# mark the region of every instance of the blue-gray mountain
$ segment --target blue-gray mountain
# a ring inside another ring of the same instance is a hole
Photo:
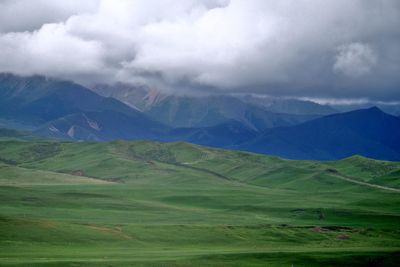
[[[117,84],[113,86],[101,85],[95,86],[91,89],[104,96],[116,98],[134,108],[142,111],[152,119],[175,128],[178,127],[209,127],[234,120],[239,122],[251,129],[259,131],[280,126],[288,126],[293,125],[325,115],[335,113],[334,109],[314,103],[306,101],[288,100],[273,100],[248,96],[232,96],[226,95],[194,96],[169,95],[144,87],[137,87],[121,84]]]
[[[118,139],[148,139],[155,136],[160,136],[169,128],[152,120],[144,114],[113,98],[103,97],[80,85],[71,82],[48,79],[42,76],[22,77],[9,74],[0,74],[0,116],[3,126],[18,125],[22,128],[28,129],[45,137],[53,137],[74,140],[109,140]]]
[[[389,115],[376,108],[331,115],[333,109],[310,102],[288,100],[263,102],[262,98],[222,96],[189,97],[185,96],[163,95],[156,91],[141,87],[134,90],[132,86],[122,86],[108,97],[103,96],[115,87],[101,86],[103,97],[81,85],[66,81],[61,81],[39,76],[23,77],[7,74],[0,74],[0,127],[30,130],[30,133],[3,130],[5,138],[13,137],[18,138],[31,138],[31,134],[47,138],[54,138],[77,141],[82,140],[107,141],[119,139],[134,140],[186,141],[203,145],[244,150],[295,159],[319,159],[326,160],[342,158],[357,154],[377,159],[400,160],[400,118]]]
[[[400,118],[384,113],[379,109],[375,107],[372,108],[331,115],[310,121],[294,126],[277,128],[268,130],[254,138],[232,148],[266,154],[270,154],[292,159],[309,159],[328,160],[345,158],[356,154],[371,158],[400,161]]]
[[[90,140],[105,141],[117,139],[134,139],[171,140],[186,138],[196,142],[194,136],[199,136],[198,142],[210,145],[219,145],[219,140],[224,139],[223,144],[227,145],[227,139],[232,140],[231,145],[243,140],[247,137],[252,136],[254,132],[278,126],[290,126],[317,117],[317,115],[275,114],[255,105],[247,104],[236,98],[227,96],[199,97],[167,96],[161,95],[157,92],[137,87],[132,91],[130,86],[128,104],[123,103],[114,98],[101,96],[78,84],[66,81],[61,81],[40,76],[22,77],[9,74],[0,74],[0,81],[0,122],[2,127],[8,127],[28,129],[43,136],[75,140]],[[177,131],[171,129],[180,127],[185,128]],[[116,88],[105,88],[112,92]],[[230,139],[225,138],[229,132]]]

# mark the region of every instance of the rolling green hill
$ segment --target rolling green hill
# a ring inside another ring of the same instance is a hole
[[[0,266],[7,266],[396,266],[400,259],[400,163],[377,161],[356,156],[336,162],[294,161],[248,153],[215,149],[184,143],[131,142],[119,141],[107,143],[85,142],[25,141],[9,140],[0,142]]]
[[[12,140],[24,140],[29,141],[29,140],[33,141],[36,140],[40,140],[41,138],[34,135],[30,132],[26,131],[20,131],[13,129],[5,128],[1,128],[0,126],[0,139],[1,141]]]

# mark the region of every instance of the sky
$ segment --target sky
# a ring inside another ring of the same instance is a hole
[[[147,85],[156,89],[184,93],[196,92],[213,93],[251,93],[275,96],[294,97],[348,101],[361,99],[369,101],[400,101],[400,1],[394,0],[182,0],[0,0],[0,72],[10,72],[22,75],[38,74],[74,81],[85,84],[122,82]]]

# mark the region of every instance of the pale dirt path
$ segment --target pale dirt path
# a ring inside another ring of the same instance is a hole
[[[400,193],[400,189],[384,186],[373,184],[352,179],[352,178],[347,177],[339,175],[335,175],[333,176],[343,180],[353,183],[370,187],[379,189],[386,190],[394,192]]]

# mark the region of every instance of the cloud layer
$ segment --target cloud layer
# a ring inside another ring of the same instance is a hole
[[[0,4],[0,71],[24,74],[42,74],[88,83],[121,81],[126,82],[145,83],[161,89],[185,91],[249,92],[301,97],[366,98],[378,100],[400,100],[400,2],[396,0],[334,0],[328,1],[306,0],[230,0],[91,0],[87,1],[71,0],[2,0]]]

